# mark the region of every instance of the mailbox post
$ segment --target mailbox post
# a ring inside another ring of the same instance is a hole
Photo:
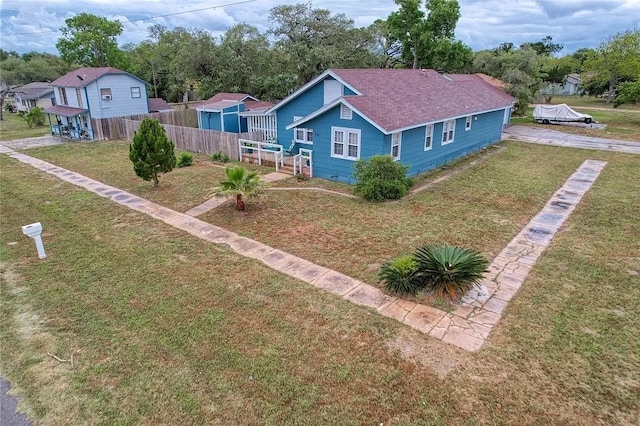
[[[34,239],[36,246],[39,258],[42,259],[46,258],[46,254],[44,248],[41,236],[42,230],[42,226],[40,222],[36,222],[28,225],[22,226],[22,233]]]

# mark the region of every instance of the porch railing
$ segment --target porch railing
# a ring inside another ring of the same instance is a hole
[[[293,175],[295,176],[298,174],[304,174],[304,167],[307,166],[308,170],[309,177],[313,177],[313,160],[311,155],[305,155],[300,153],[293,156]]]
[[[239,154],[241,162],[243,158],[243,153],[251,153],[257,152],[258,164],[262,165],[262,160],[265,155],[269,156],[273,155],[274,160],[276,167],[276,171],[278,171],[280,166],[284,166],[284,154],[282,146],[278,144],[266,142],[261,142],[243,139],[238,139],[239,149]]]

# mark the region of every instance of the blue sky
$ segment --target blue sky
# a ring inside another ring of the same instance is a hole
[[[265,31],[269,28],[268,10],[279,4],[294,4],[300,1],[256,0],[192,0],[188,1],[144,0],[84,0],[80,1],[60,0],[1,0],[0,47],[22,53],[33,50],[57,53],[55,43],[60,35],[58,28],[64,25],[64,20],[80,12],[87,12],[124,22],[124,33],[119,39],[120,44],[140,42],[147,37],[147,28],[153,24],[161,24],[168,27],[205,28],[217,37],[233,24],[245,22]],[[529,41],[537,41],[549,34],[555,42],[566,46],[561,54],[570,53],[581,47],[595,47],[607,37],[620,31],[640,28],[640,0],[459,0],[462,16],[457,26],[456,37],[476,50],[492,48],[503,42],[512,42],[517,45]],[[355,21],[356,26],[367,26],[379,17],[383,19],[399,7],[391,0],[312,0],[312,7],[328,9],[334,13],[343,13]],[[169,14],[175,15],[152,19],[148,18]],[[180,13],[196,9],[205,9],[196,12]]]

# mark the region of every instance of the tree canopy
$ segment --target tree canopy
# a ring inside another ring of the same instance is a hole
[[[455,28],[460,17],[460,8],[457,0],[425,0],[426,13],[421,10],[422,0],[394,0],[400,7],[398,11],[392,12],[387,19],[387,26],[390,36],[400,44],[402,61],[406,67],[417,68],[431,68],[442,71],[457,72],[467,70],[473,59],[472,50],[461,42],[454,39]]]
[[[588,94],[599,95],[607,90],[607,103],[612,101],[615,91],[621,82],[630,82],[640,80],[640,30],[621,32],[603,41],[595,52],[585,60],[584,67],[590,74],[584,83]]]
[[[55,45],[64,60],[71,63],[77,63],[84,66],[97,67],[111,66],[116,67],[126,67],[126,57],[117,44],[117,37],[123,32],[123,25],[118,21],[111,21],[106,18],[84,12],[65,20],[66,26],[61,28],[62,36]]]

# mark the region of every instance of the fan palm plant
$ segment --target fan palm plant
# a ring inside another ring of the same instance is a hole
[[[209,192],[208,196],[231,196],[235,195],[236,199],[236,208],[241,211],[245,210],[244,197],[257,196],[262,186],[258,172],[253,171],[249,171],[245,168],[241,166],[225,167],[226,180],[220,182],[219,186],[214,188]]]
[[[489,264],[488,260],[476,250],[443,244],[426,245],[417,250],[414,256],[417,266],[415,275],[417,280],[427,289],[433,290],[441,297],[446,293],[453,299],[463,294],[473,286],[477,284],[486,272]]]

